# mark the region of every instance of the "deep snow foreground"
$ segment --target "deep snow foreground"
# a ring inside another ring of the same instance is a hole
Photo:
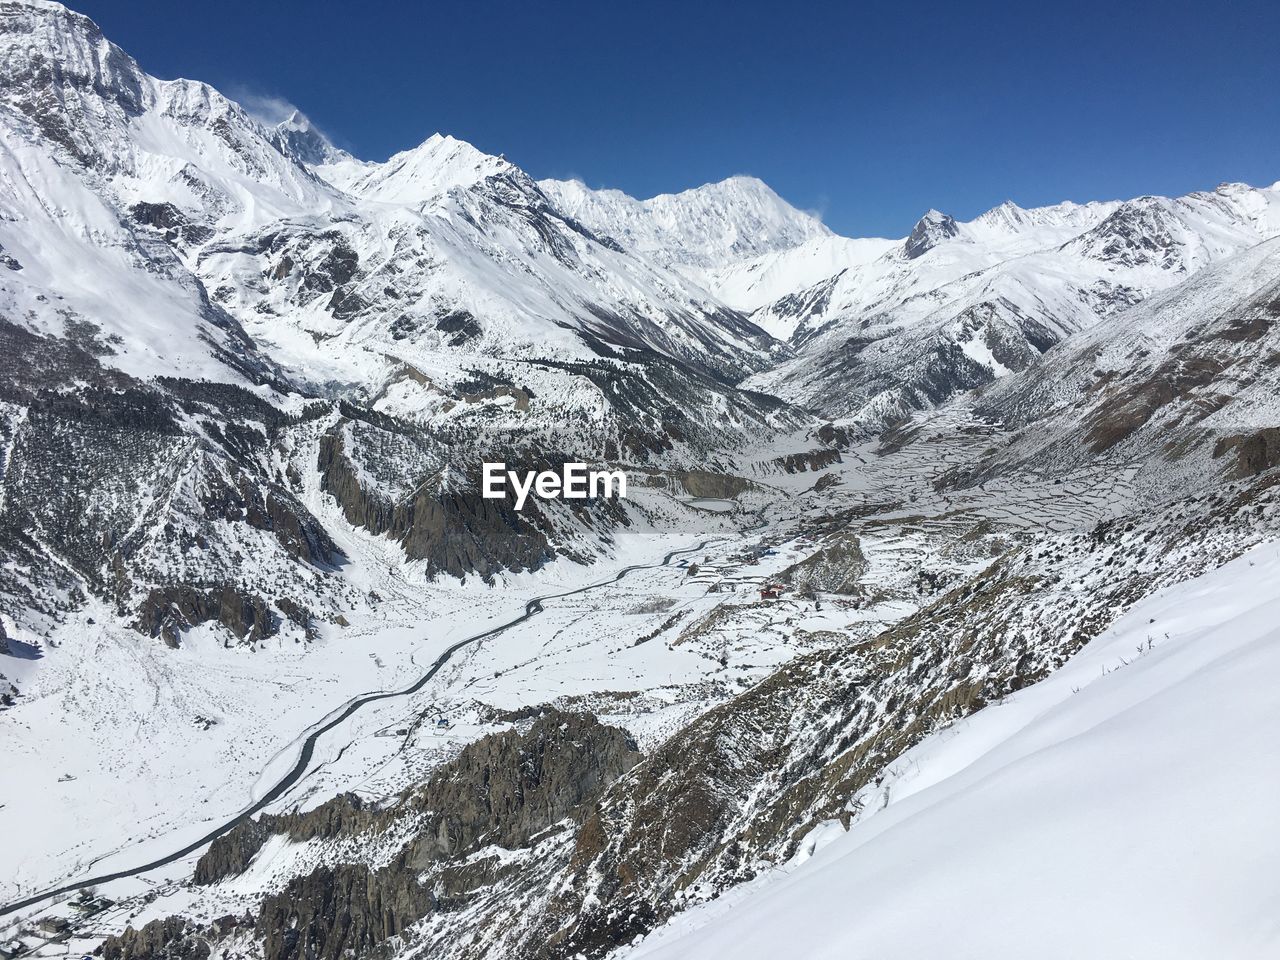
[[[898,761],[882,784],[857,799],[862,813],[846,835],[835,824],[818,831],[796,861],[731,894],[681,916],[624,956],[638,960],[723,957],[752,958],[1010,958],[1270,958],[1280,940],[1280,899],[1273,868],[1280,859],[1280,837],[1273,828],[1280,781],[1280,701],[1273,688],[1280,666],[1280,545],[1271,541],[1204,577],[1167,589],[1141,603],[1050,678],[926,740]]]

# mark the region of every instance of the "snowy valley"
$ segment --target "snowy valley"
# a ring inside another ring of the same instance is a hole
[[[931,210],[901,239],[844,238],[749,176],[643,200],[576,181],[542,180],[443,133],[377,163],[340,151],[299,113],[270,126],[203,82],[154,78],[86,17],[47,0],[0,0],[0,876],[0,958],[96,955],[108,960],[336,960],[340,958],[921,957],[1272,957],[1280,947],[1268,800],[1280,787],[1274,695],[1280,498],[1280,184],[1025,209],[1008,202],[967,223]],[[496,460],[528,472],[584,463],[628,474],[627,498],[486,500],[481,465]]]

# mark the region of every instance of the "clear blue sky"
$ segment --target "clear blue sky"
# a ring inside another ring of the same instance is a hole
[[[1025,205],[1207,189],[1226,179],[1268,184],[1280,179],[1280,5],[1272,2],[967,2],[650,2],[551,0],[427,2],[266,0],[175,3],[170,0],[69,0],[156,75],[206,80],[235,97],[279,98],[296,104],[341,145],[366,158],[381,159],[440,130],[515,161],[536,177],[579,177],[592,186],[615,186],[641,198],[743,173],[758,175],[796,206],[819,210],[834,230],[851,235],[904,235],[922,211],[935,206],[964,220],[1008,198]]]

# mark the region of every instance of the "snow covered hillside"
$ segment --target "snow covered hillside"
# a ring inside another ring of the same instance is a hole
[[[792,861],[716,902],[690,911],[619,958],[775,957],[782,953],[809,958],[1024,958],[1132,957],[1266,959],[1276,952],[1280,903],[1265,867],[1280,855],[1270,802],[1280,785],[1280,749],[1271,733],[1280,723],[1280,706],[1268,688],[1280,665],[1280,548],[1271,542],[1198,579],[1161,591],[1138,605],[1051,677],[933,735],[893,762],[879,783],[851,799],[848,831],[835,822],[817,827]]]
[[[1209,478],[1250,476],[1280,463],[1276,427],[1280,420],[1275,359],[1280,352],[1280,331],[1274,323],[1280,314],[1280,239],[1271,239],[1199,273],[1181,284],[1064,342],[1039,365],[999,383],[968,401],[979,416],[997,419],[1017,432],[1011,443],[954,480],[960,486],[1013,467],[1056,475],[1101,454],[1141,465],[1139,481],[1156,492],[1202,484]]]
[[[640,202],[616,190],[591,190],[579,181],[541,181],[539,185],[559,208],[593,230],[669,265],[693,268],[717,268],[793,248],[809,241],[835,237],[814,215],[794,209],[760,180],[747,176],[737,176],[676,194],[664,194]]]
[[[1123,202],[1065,204],[1026,211],[1008,202],[965,224],[931,210],[903,242],[877,246],[831,238],[745,263],[723,273],[710,286],[776,336],[789,339],[798,356],[756,376],[749,384],[871,430],[1038,363],[1043,353],[1073,333],[1124,311],[1155,293],[1177,287],[1205,266],[1223,262],[1280,233],[1280,185],[1260,190],[1240,184],[1222,184],[1217,190],[1174,199],[1145,197]]]

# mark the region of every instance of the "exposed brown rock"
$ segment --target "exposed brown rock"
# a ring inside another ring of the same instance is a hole
[[[1280,464],[1280,427],[1267,427],[1250,434],[1235,435],[1219,438],[1213,452],[1214,459],[1219,458],[1230,452],[1235,453],[1235,464],[1231,470],[1232,478],[1245,478],[1255,476]]]
[[[1129,437],[1142,427],[1162,408],[1188,395],[1192,390],[1211,384],[1224,368],[1223,361],[1210,357],[1175,357],[1165,362],[1148,377],[1113,394],[1090,418],[1086,438],[1092,452],[1096,454],[1105,452]]]
[[[227,627],[239,639],[253,642],[275,634],[278,628],[278,620],[261,597],[243,593],[231,585],[205,590],[183,585],[153,587],[139,609],[134,624],[135,628],[152,637],[161,637],[169,647],[179,647],[182,631],[204,622],[216,621]]]
[[[435,901],[429,890],[420,884],[415,874],[391,867],[373,872],[363,865],[343,865],[335,868],[323,867],[291,881],[284,890],[264,900],[254,933],[262,940],[265,960],[338,960],[342,958],[371,956],[374,948],[399,934],[431,910]]]
[[[199,934],[199,927],[183,918],[171,916],[149,922],[139,930],[129,927],[120,935],[107,938],[99,949],[104,960],[206,960],[211,955],[208,941]]]
[[[322,488],[334,496],[349,521],[376,534],[387,534],[402,543],[408,558],[426,560],[428,572],[462,577],[474,573],[487,580],[503,570],[525,570],[538,568],[555,554],[539,525],[536,505],[528,504],[521,515],[504,501],[481,498],[479,482],[457,491],[440,492],[425,486],[407,499],[395,502],[362,487],[357,469],[348,458],[340,427],[320,439],[319,462]]]
[[[439,891],[462,901],[499,874],[493,860],[467,861],[468,855],[490,844],[518,849],[561,821],[575,822],[586,816],[604,790],[641,760],[634,742],[621,730],[601,724],[592,715],[547,709],[539,715],[524,734],[514,730],[493,734],[471,744],[427,782],[384,811],[367,807],[353,794],[338,797],[311,811],[244,822],[212,844],[196,866],[197,883],[214,883],[243,871],[272,834],[285,833],[295,840],[341,838],[379,830],[413,817],[419,825],[416,835],[391,865],[375,872],[362,865],[325,866],[290,882],[286,888],[264,901],[255,926],[267,960],[334,960],[345,955],[365,956],[437,907]],[[434,888],[419,882],[421,874],[436,869]],[[200,957],[173,954],[177,960],[204,960]],[[109,960],[133,960],[133,954],[123,953]]]
[[[751,481],[737,476],[700,470],[679,471],[674,475],[676,480],[690,496],[717,499],[733,499],[752,487]]]
[[[788,473],[793,473],[820,470],[842,460],[839,450],[835,449],[820,449],[801,453],[795,453],[776,458],[772,461]]]
[[[858,538],[853,533],[842,533],[835,536],[832,541],[805,559],[794,564],[778,575],[777,579],[800,590],[819,591],[843,594],[859,593],[859,583],[867,568],[866,559],[861,550]]]
[[[420,868],[435,860],[457,856],[489,844],[510,848],[524,845],[537,834],[565,818],[576,817],[583,806],[641,759],[634,742],[620,729],[603,725],[591,715],[550,710],[537,719],[525,735],[512,730],[488,736],[470,745],[411,799],[410,805],[428,812],[427,826],[408,849],[408,864]]]

